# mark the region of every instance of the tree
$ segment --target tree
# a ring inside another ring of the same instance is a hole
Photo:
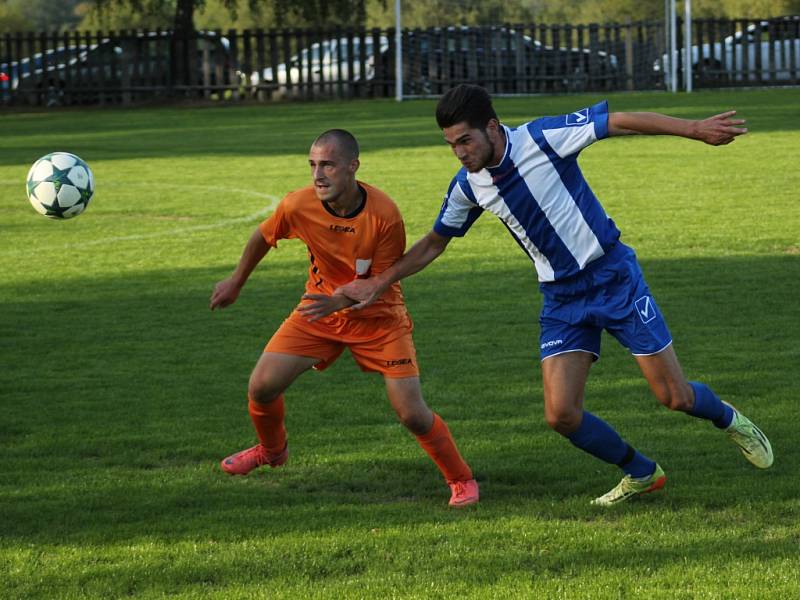
[[[206,0],[92,0],[93,4],[101,15],[110,11],[128,8],[137,13],[155,15],[160,15],[170,11],[173,15],[172,26],[175,31],[194,31],[194,14],[197,9],[201,9],[205,4]],[[222,4],[234,15],[238,5],[238,0],[221,0]],[[260,0],[247,0],[249,5],[257,5]]]
[[[80,0],[0,0],[0,30],[5,32],[34,31],[47,31],[71,29],[79,22],[80,17],[75,14],[75,8]]]
[[[293,25],[304,25],[323,26],[329,24],[363,25],[366,21],[366,0],[213,0],[217,4],[222,5],[228,12],[232,20],[236,19],[239,6],[246,6],[250,13],[257,14],[264,9],[271,9],[278,26],[285,26],[290,19]],[[168,11],[172,11],[173,17],[171,25],[175,31],[192,31],[195,27],[195,13],[206,8],[207,0],[91,0],[99,13],[128,9],[137,14],[163,14]],[[377,0],[384,4],[386,0]]]
[[[29,29],[28,20],[20,7],[13,5],[0,5],[0,33],[6,33],[23,31]]]

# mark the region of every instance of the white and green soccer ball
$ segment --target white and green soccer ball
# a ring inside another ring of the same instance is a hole
[[[64,152],[55,152],[43,156],[34,163],[27,175],[27,196],[34,209],[41,214],[54,219],[66,219],[74,217],[82,213],[89,203],[94,191],[94,177],[88,165],[76,155]]]

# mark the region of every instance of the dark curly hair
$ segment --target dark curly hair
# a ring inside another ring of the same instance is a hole
[[[446,92],[438,102],[436,110],[436,118],[438,126],[443,129],[465,121],[470,127],[485,130],[489,120],[497,118],[489,93],[482,87],[470,84],[460,84]]]

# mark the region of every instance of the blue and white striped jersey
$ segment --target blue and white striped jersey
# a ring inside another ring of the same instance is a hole
[[[577,164],[578,153],[584,148],[608,135],[608,109],[606,101],[566,115],[540,118],[513,129],[503,126],[506,134],[506,150],[499,165],[471,174],[463,167],[452,180],[434,228],[438,234],[448,237],[462,237],[485,209],[499,217],[535,265],[540,282],[549,282],[564,279],[579,272],[589,263],[604,255],[615,243],[620,233],[613,221],[609,218],[585,180]]]

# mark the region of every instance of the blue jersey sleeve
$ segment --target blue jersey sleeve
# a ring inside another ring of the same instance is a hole
[[[563,115],[542,118],[532,122],[529,126],[541,131],[549,146],[562,158],[578,154],[581,150],[598,140],[608,137],[608,108],[607,101],[603,101],[597,104]]]
[[[441,209],[433,227],[434,231],[443,237],[463,237],[478,217],[482,214],[483,210],[478,204],[466,178],[466,171],[462,170],[452,181],[443,202]]]

